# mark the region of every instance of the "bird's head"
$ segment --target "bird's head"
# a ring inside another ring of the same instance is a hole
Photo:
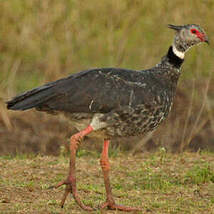
[[[205,32],[199,25],[193,24],[187,24],[189,25],[178,26],[172,25],[168,25],[168,27],[176,31],[175,39],[174,40],[174,44],[173,44],[178,51],[181,52],[185,53],[189,48],[195,45],[200,43],[205,42],[209,44],[208,38]]]

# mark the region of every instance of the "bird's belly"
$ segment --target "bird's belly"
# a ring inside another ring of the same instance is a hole
[[[169,112],[170,108],[170,106],[160,106],[156,107],[152,106],[151,108],[143,106],[134,109],[130,109],[120,112],[115,112],[113,116],[108,120],[108,116],[106,122],[111,125],[105,127],[107,135],[112,136],[137,136],[142,135],[147,132],[152,131],[166,118]]]
[[[131,121],[120,122],[113,125],[105,128],[106,130],[107,135],[112,136],[122,136],[120,137],[127,136],[137,136],[142,135],[147,132],[152,131],[165,119],[163,116],[158,119],[151,117],[145,120],[144,118],[140,119],[141,118],[136,119],[132,118],[132,119],[130,118]]]
[[[84,129],[90,125],[96,125],[95,130],[89,135],[95,137],[102,138],[123,137],[134,136],[138,136],[142,135],[147,132],[152,131],[166,118],[170,110],[171,105],[164,105],[154,106],[150,106],[140,105],[134,108],[126,107],[106,114],[82,113],[65,113],[64,116],[70,121],[71,125],[80,131]]]

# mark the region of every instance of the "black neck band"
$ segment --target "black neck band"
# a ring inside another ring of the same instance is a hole
[[[171,45],[168,51],[167,56],[169,60],[169,63],[176,67],[176,68],[180,68],[181,64],[183,63],[184,59],[179,58],[173,51],[172,47]]]

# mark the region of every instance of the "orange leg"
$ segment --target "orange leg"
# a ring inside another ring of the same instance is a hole
[[[66,180],[62,181],[55,186],[57,188],[63,185],[66,185],[65,191],[61,202],[61,207],[63,207],[66,199],[69,193],[73,193],[72,194],[75,200],[80,207],[85,210],[90,211],[94,210],[94,209],[90,207],[83,204],[80,199],[77,192],[76,183],[75,167],[76,157],[76,153],[78,146],[80,142],[83,138],[85,136],[94,130],[93,129],[91,126],[88,126],[87,128],[72,136],[70,140],[70,163],[69,174]]]
[[[106,190],[106,202],[102,203],[100,207],[102,209],[107,207],[108,209],[115,210],[119,210],[127,212],[136,211],[140,211],[141,209],[133,207],[126,207],[122,205],[119,205],[115,204],[115,202],[113,198],[110,184],[109,173],[110,169],[110,165],[108,157],[108,149],[110,141],[109,140],[105,140],[104,142],[103,149],[100,161],[100,164],[103,172],[105,188]]]

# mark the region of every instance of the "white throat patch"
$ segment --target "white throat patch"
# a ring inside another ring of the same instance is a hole
[[[178,57],[182,59],[184,59],[185,53],[185,52],[178,51],[176,47],[173,45],[172,48],[174,54]]]

